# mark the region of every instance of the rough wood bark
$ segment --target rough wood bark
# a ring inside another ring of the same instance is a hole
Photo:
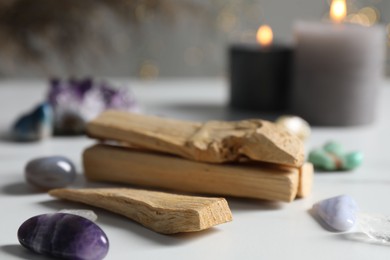
[[[84,172],[87,178],[92,181],[101,181],[132,184],[142,186],[160,188],[186,192],[232,196],[290,202],[296,197],[300,183],[308,185],[307,181],[300,180],[300,176],[310,176],[311,172],[300,175],[298,168],[263,163],[249,164],[217,164],[203,163],[191,161],[174,156],[163,154],[147,153],[120,147],[114,147],[106,145],[96,145],[85,150],[83,156]],[[301,195],[306,195],[310,189],[301,188],[307,192]]]
[[[232,217],[231,212],[225,199],[221,198],[212,198],[189,196],[179,195],[161,192],[150,191],[134,189],[108,188],[100,189],[57,189],[49,191],[49,195],[64,199],[79,202],[98,207],[120,214],[131,219],[156,232],[167,234],[198,231],[206,229],[216,225],[231,221]]]
[[[134,147],[173,154],[189,159],[197,161],[216,163],[239,161],[246,159],[300,167],[304,161],[304,146],[301,140],[284,129],[270,122],[262,120],[248,120],[232,122],[212,121],[204,123],[190,122],[156,117],[152,116],[140,115],[117,111],[106,111],[87,125],[87,132],[89,136],[100,139],[115,140],[127,143]]]

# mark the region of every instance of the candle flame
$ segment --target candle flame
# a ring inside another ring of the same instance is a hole
[[[257,42],[262,46],[269,46],[272,44],[273,38],[273,33],[271,28],[267,25],[263,25],[261,26],[260,26],[257,32],[256,39],[257,37]]]
[[[330,16],[332,20],[333,21],[337,23],[341,23],[345,18],[347,14],[347,9],[346,0],[332,0],[332,2],[330,8]]]

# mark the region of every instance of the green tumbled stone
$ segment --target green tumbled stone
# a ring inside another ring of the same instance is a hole
[[[316,168],[320,168],[325,170],[330,171],[336,170],[337,166],[337,164],[334,158],[329,154],[325,151],[321,149],[314,149],[316,150],[312,150],[309,154],[308,161],[312,163]]]
[[[362,152],[351,152],[342,157],[342,168],[345,170],[350,170],[354,169],[358,167],[362,164],[363,160],[363,156],[364,157]]]
[[[343,147],[340,143],[333,141],[328,141],[323,147],[323,149],[327,152],[339,157],[341,157],[345,155],[345,152]]]

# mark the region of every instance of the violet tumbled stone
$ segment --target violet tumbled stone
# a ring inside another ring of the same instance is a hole
[[[21,245],[37,253],[63,259],[82,260],[98,260],[102,259],[107,255],[109,247],[109,242],[107,237],[103,230],[93,222],[85,218],[71,214],[61,213],[45,214],[33,217],[25,221],[20,227],[18,231],[18,239]]]
[[[323,200],[313,205],[313,209],[316,214],[332,229],[336,231],[347,231],[354,227],[356,223],[357,218],[358,208],[357,204],[353,198],[347,195],[338,196]]]
[[[70,160],[65,157],[61,156],[52,156],[46,157],[39,158],[29,161],[25,168],[25,175],[27,182],[28,182],[40,188],[44,189],[48,189],[65,187],[69,185],[74,182],[76,176],[76,172],[74,164]]]

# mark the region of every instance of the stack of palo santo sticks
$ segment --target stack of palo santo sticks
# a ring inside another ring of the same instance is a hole
[[[279,126],[265,120],[247,120],[231,122],[211,121],[203,123],[183,121],[116,111],[106,111],[87,125],[87,133],[90,137],[109,142],[97,144],[85,150],[83,156],[84,172],[87,179],[93,181],[129,184],[142,187],[163,189],[178,192],[227,196],[290,202],[298,197],[304,197],[310,193],[313,175],[313,165],[304,162],[304,144],[300,139]],[[231,220],[230,211],[225,200],[220,198],[208,198],[147,191],[139,191],[151,193],[154,199],[164,197],[154,209],[168,207],[167,200],[173,205],[177,205],[176,197],[172,200],[165,198],[164,194],[183,197],[185,201],[199,212],[209,212],[212,220],[208,220],[200,226],[184,229],[184,232],[198,230]],[[123,194],[130,193],[131,203],[141,208],[145,198],[150,199],[150,195],[137,196],[137,191],[105,189],[87,190],[71,190],[61,189],[49,192],[52,196],[78,201],[105,208],[124,215],[119,206],[109,202],[102,206],[105,198],[116,197],[117,204]],[[158,227],[151,227],[152,223],[143,223],[134,212],[127,216],[158,232],[165,233],[183,232],[177,225]],[[149,206],[154,203],[145,203]],[[116,141],[114,146],[111,141]]]

